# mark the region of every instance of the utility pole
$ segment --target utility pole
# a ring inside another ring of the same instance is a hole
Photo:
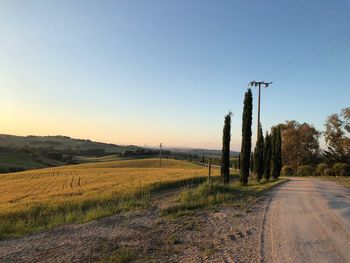
[[[161,169],[162,155],[162,143],[160,143],[160,144],[159,148],[160,146],[159,159],[159,166]]]
[[[254,87],[258,87],[258,113],[257,130],[257,139],[259,139],[260,127],[260,109],[261,91],[261,86],[265,86],[266,89],[272,82],[256,81],[251,81],[249,84],[249,86]]]
[[[211,163],[212,159],[210,158],[209,157],[208,170],[208,180],[210,191],[211,194]]]

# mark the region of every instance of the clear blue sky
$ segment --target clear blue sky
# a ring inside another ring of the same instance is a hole
[[[275,81],[271,88],[263,90],[262,105],[262,123],[264,130],[280,122],[294,119],[300,122],[309,122],[322,131],[326,116],[350,105],[350,0],[246,1],[163,0],[85,1],[31,1],[1,0],[0,5],[0,133],[49,135],[60,134],[122,144],[155,145],[161,141],[166,145],[220,148],[224,116],[229,110],[233,110],[232,148],[240,149],[242,104],[247,85],[252,79]],[[256,123],[256,89],[254,93],[254,131]]]

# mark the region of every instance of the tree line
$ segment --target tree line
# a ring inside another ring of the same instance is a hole
[[[312,124],[306,123],[300,123],[294,120],[283,123],[279,125],[282,131],[282,139],[283,175],[301,175],[299,176],[312,175],[339,176],[350,176],[350,107],[341,110],[341,113],[335,113],[327,117],[324,124],[325,129],[323,132],[316,129]],[[326,144],[326,149],[321,149],[320,144],[320,140],[322,135]]]
[[[317,175],[350,176],[350,107],[342,109],[340,113],[335,113],[327,117],[324,125],[325,131],[318,131],[312,124],[306,123],[300,123],[294,120],[288,121],[276,125],[268,132],[264,136],[261,124],[260,122],[259,127],[258,137],[253,153],[252,150],[252,118],[253,102],[252,93],[249,88],[244,97],[242,121],[242,137],[241,150],[238,160],[230,161],[229,157],[231,134],[231,111],[226,116],[223,131],[223,143],[221,163],[221,174],[223,179],[223,183],[229,183],[229,167],[232,166],[236,169],[240,170],[240,181],[242,185],[247,185],[249,176],[254,175],[258,181],[263,179],[268,180],[272,178],[276,179],[282,174],[287,176],[292,175],[298,175],[302,176],[311,175]],[[324,136],[326,145],[326,149],[321,149],[320,144],[320,136]]]

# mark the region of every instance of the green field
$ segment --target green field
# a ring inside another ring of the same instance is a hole
[[[0,152],[0,170],[4,170],[9,168],[13,168],[18,167],[16,168],[21,168],[25,170],[29,169],[42,168],[47,166],[43,164],[38,162],[32,157],[28,155],[22,153],[8,152]]]

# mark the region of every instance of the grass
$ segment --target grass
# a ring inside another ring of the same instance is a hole
[[[104,263],[124,263],[131,262],[137,259],[137,257],[134,252],[128,249],[125,249],[121,248],[117,250],[112,254],[112,255],[107,258],[99,262]]]
[[[143,207],[148,205],[150,194],[166,189],[178,187],[190,184],[195,185],[203,181],[207,172],[207,168],[183,161],[173,160],[163,160],[162,168],[158,167],[159,163],[157,159],[118,161],[102,163],[65,166],[0,175],[0,238],[15,237],[28,233],[44,230],[61,224],[73,222],[85,222],[132,209],[136,207]],[[218,169],[214,169],[214,175],[218,175]]]
[[[244,209],[248,210],[249,206],[258,200],[265,192],[284,180],[280,179],[278,180],[274,180],[267,182],[265,181],[260,183],[256,182],[250,182],[247,186],[243,187],[237,181],[227,185],[223,185],[218,182],[214,182],[210,183],[206,182],[193,189],[190,189],[181,193],[176,204],[162,211],[163,215],[179,216],[191,213],[191,211],[202,208],[214,208],[218,205],[227,204],[238,206]]]
[[[94,157],[80,156],[76,156],[74,157],[74,161],[78,163],[90,163],[111,161],[115,161],[121,158],[117,155],[107,155],[109,156],[98,157]]]
[[[350,176],[346,177],[341,177],[337,176],[339,177],[333,176],[321,176],[323,177],[318,177],[325,180],[327,180],[337,182],[339,184],[344,186],[348,188],[350,188]]]
[[[0,168],[5,169],[13,167],[16,167],[24,169],[29,169],[42,168],[46,166],[36,161],[31,157],[27,155],[22,153],[10,152],[0,152]]]

